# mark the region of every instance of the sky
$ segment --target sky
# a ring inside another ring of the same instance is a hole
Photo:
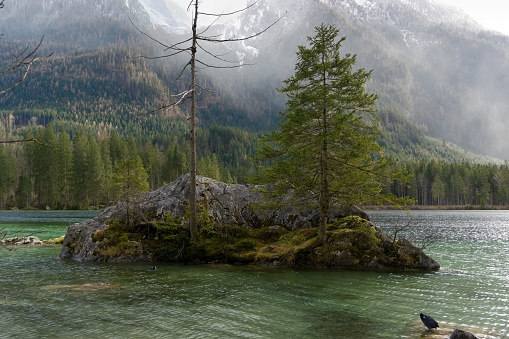
[[[439,1],[461,8],[487,29],[498,31],[509,36],[509,0],[439,0]],[[245,8],[246,0],[201,0],[200,7],[200,11],[213,13],[228,12]],[[183,8],[187,8],[191,0],[173,0]]]
[[[509,0],[440,0],[441,2],[449,4],[462,9],[487,29],[498,31],[506,35],[509,35],[509,22],[508,18],[509,10]]]

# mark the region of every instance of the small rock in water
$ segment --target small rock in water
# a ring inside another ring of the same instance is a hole
[[[450,339],[478,339],[476,336],[469,332],[463,331],[464,330],[455,329],[452,333],[450,337]]]

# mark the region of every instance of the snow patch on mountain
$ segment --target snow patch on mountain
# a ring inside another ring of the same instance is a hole
[[[165,0],[137,0],[147,14],[148,15],[153,26],[162,28],[169,33],[181,34],[185,32],[189,31],[189,27],[184,23],[185,16],[178,6],[173,3],[173,2]]]

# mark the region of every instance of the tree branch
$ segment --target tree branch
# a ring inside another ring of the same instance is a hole
[[[0,144],[9,144],[18,143],[29,142],[33,142],[39,145],[49,147],[49,145],[41,142],[34,138],[30,138],[30,139],[11,140],[0,140]]]
[[[0,95],[5,93],[21,84],[26,78],[30,70],[32,65],[36,62],[43,59],[49,58],[53,53],[41,57],[36,54],[42,44],[44,37],[43,36],[33,50],[27,53],[31,47],[29,43],[24,50],[19,53],[15,53],[10,47],[10,52],[16,61],[13,65],[2,70],[0,70],[0,74],[2,74],[13,71],[20,68],[25,67],[22,76],[14,83],[8,87],[0,91]]]

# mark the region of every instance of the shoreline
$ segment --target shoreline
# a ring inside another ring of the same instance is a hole
[[[461,210],[468,211],[477,210],[482,211],[501,210],[509,210],[509,206],[483,206],[485,207],[468,205],[463,206],[455,205],[442,206],[420,205],[407,206],[400,208],[393,206],[366,205],[363,206],[358,206],[361,210],[365,211],[374,210],[438,210]]]

